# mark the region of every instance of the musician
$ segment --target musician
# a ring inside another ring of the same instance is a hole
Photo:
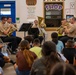
[[[12,18],[11,17],[7,17],[7,22],[5,22],[9,25],[14,25],[12,26],[17,28],[17,25],[14,23],[12,23]]]
[[[69,28],[65,26],[64,25],[65,33],[67,33],[67,36],[62,37],[60,40],[65,44],[69,38],[70,39],[76,38],[76,18],[74,16],[73,19],[72,17],[70,21],[72,24]]]
[[[40,42],[40,44],[41,44],[44,38],[43,31],[41,30],[41,26],[40,28],[37,20],[34,20],[34,24],[33,24],[32,28],[38,28],[39,30],[39,35],[34,36],[35,38],[39,38]]]
[[[62,36],[66,35],[64,27],[65,26],[69,28],[69,23],[65,20],[67,19],[62,19],[61,22],[62,25],[57,29],[58,32],[58,36]]]
[[[3,17],[1,18],[0,27],[0,35],[4,43],[5,42],[10,42],[11,48],[12,48],[12,52],[10,53],[15,54],[16,52],[16,47],[17,49],[19,42],[20,44],[21,39],[22,38],[14,36],[10,35],[12,36],[7,36],[12,27],[13,27],[12,24],[7,22],[10,20],[10,22],[11,22],[11,18]],[[10,25],[9,26],[9,24],[10,24]]]

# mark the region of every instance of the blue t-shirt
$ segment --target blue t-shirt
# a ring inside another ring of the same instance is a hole
[[[61,54],[61,52],[64,47],[63,43],[61,43],[63,42],[58,40],[58,44],[57,42],[56,47],[57,52],[60,52]]]

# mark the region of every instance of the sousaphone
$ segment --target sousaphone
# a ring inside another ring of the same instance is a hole
[[[39,17],[38,15],[38,23],[40,28],[41,26],[41,24],[44,18],[43,17]]]

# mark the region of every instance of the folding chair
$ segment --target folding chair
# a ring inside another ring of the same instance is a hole
[[[6,56],[7,56],[12,53],[10,53],[11,48],[7,45],[11,42],[6,42],[4,43],[0,37],[0,44],[4,45],[3,46],[1,49],[1,52]]]

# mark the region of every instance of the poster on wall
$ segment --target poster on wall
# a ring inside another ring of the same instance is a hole
[[[28,6],[27,9],[27,20],[31,20],[32,21],[34,19],[36,19],[35,10],[36,12],[36,7],[34,6],[32,7]]]
[[[26,0],[26,4],[30,6],[31,5],[36,5],[37,1],[38,0]]]
[[[70,9],[74,9],[75,7],[75,2],[70,2]]]
[[[26,2],[27,8],[26,6],[27,10],[27,18],[28,22],[29,22],[33,21],[36,17],[35,13],[36,9],[36,6],[35,5],[37,4],[37,0],[26,0]]]

